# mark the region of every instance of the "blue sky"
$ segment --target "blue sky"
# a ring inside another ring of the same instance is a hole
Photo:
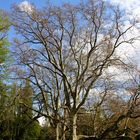
[[[19,4],[24,1],[26,0],[0,0],[0,9],[2,9],[10,11],[11,6],[13,6],[11,5],[15,3]],[[47,0],[28,0],[28,2],[33,3],[38,7],[43,7],[47,4]],[[81,0],[50,0],[52,3],[56,4],[60,4],[64,2],[77,3]]]
[[[7,0],[3,1],[5,0],[0,0],[0,9],[2,9],[6,11],[10,12],[11,8],[13,4],[21,4],[22,2],[29,1],[27,2],[35,4],[35,6],[37,6],[39,8],[43,7],[48,4],[47,3],[48,0]],[[61,5],[61,4],[66,2],[67,3],[71,3],[76,4],[80,2],[80,0],[49,0],[50,2],[54,4]],[[13,38],[14,33],[15,35],[13,28],[11,28],[8,33],[9,39],[11,42]]]
[[[133,16],[138,17],[136,18],[140,19],[140,0],[106,0],[104,1],[109,1],[114,5],[118,4],[120,7],[126,10],[128,14],[127,17],[130,18]],[[19,4],[25,1],[28,1],[29,3],[33,3],[39,8],[44,7],[47,3],[48,0],[0,0],[0,9],[2,9],[6,10],[10,12],[10,11],[12,4],[16,3]],[[79,0],[50,0],[51,3],[60,5],[61,4],[65,2],[68,3],[78,4],[81,1]],[[138,54],[136,55],[136,53],[131,49],[130,51],[127,50],[127,52],[124,51],[121,52],[126,53],[130,55],[135,56],[140,56],[140,50],[138,46],[139,46],[139,43],[136,43],[136,49]],[[14,33],[14,31],[12,28],[9,32],[9,40],[11,41],[13,37]],[[140,61],[139,58],[140,57],[137,57],[138,61]],[[136,34],[138,34],[137,31]],[[85,1],[87,0],[82,0]],[[129,52],[130,52],[131,53],[127,53]]]

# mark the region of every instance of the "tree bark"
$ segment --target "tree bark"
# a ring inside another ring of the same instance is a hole
[[[64,124],[63,129],[62,140],[66,140],[66,133],[67,129],[66,131],[67,127],[66,127],[68,124],[68,120],[69,116],[68,112],[66,108],[64,108],[64,122],[63,126]]]
[[[71,127],[70,126],[71,131],[70,129],[71,135],[71,140],[78,140],[77,133],[77,122],[76,124],[77,120],[77,114],[72,114],[74,115],[71,115],[70,121],[71,119],[70,123]]]
[[[59,140],[59,122],[56,126],[56,140]]]

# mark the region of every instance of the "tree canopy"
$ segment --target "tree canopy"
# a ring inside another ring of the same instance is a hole
[[[9,45],[7,33],[8,30],[10,25],[8,16],[1,10],[0,11],[0,65],[2,62],[3,64],[6,59],[7,59],[7,55],[8,51],[7,46]]]

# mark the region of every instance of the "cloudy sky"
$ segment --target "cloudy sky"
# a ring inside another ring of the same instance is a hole
[[[20,4],[25,2],[34,3],[37,7],[41,8],[39,7],[44,7],[47,3],[47,1],[49,1],[55,4],[58,4],[59,5],[65,2],[68,2],[76,4],[80,2],[80,0],[7,0],[3,1],[5,0],[0,0],[0,9],[4,9],[10,11],[12,4]],[[119,5],[122,8],[126,10],[127,10],[128,13],[136,16],[140,17],[140,0],[105,0],[103,1],[108,1],[115,5]],[[86,0],[82,0],[84,1]]]
[[[55,4],[59,5],[65,2],[69,2],[75,4],[79,3],[81,1],[79,0],[7,0],[3,1],[5,0],[0,0],[0,9],[4,9],[5,10],[10,11],[12,4],[16,4],[15,3],[20,5],[25,4],[27,7],[28,5],[28,3],[33,3],[39,8],[44,7],[47,3],[47,1],[49,1]],[[105,0],[103,1],[108,1],[112,3],[114,5],[119,5],[119,6],[127,11],[127,14],[128,18],[132,18],[132,16],[138,17],[137,18],[140,22],[140,0]],[[134,58],[135,56],[135,59],[137,62],[140,61],[140,52],[139,45],[140,47],[139,43],[140,44],[138,41],[135,45],[135,51],[134,49],[129,47],[128,49],[128,47],[121,50],[120,51],[119,53],[122,55],[127,54],[127,55],[132,57]],[[13,35],[13,31],[11,30],[9,33],[10,38],[12,38],[11,35]],[[136,30],[137,33],[134,34],[139,34]],[[82,0],[85,1],[87,0]]]
[[[0,0],[0,9],[5,9],[9,11],[11,7],[12,4],[17,3],[15,4],[20,4],[21,2],[28,1],[26,0]],[[29,4],[30,3],[34,3],[37,7],[43,7],[46,3],[47,5],[47,0],[28,0]],[[56,4],[60,4],[64,2],[78,3],[80,0],[48,0],[51,1]]]
[[[126,10],[128,18],[135,17],[136,17],[139,22],[140,22],[140,0],[108,0],[111,1],[112,4],[117,5],[118,5],[122,8]],[[140,65],[140,43],[138,40],[134,45],[135,49],[131,48],[127,49],[124,49],[126,50],[122,53],[126,52],[124,53],[128,53],[128,55],[132,56],[137,63],[139,63],[139,67]],[[137,30],[136,29],[134,34],[138,36],[139,36],[139,31]]]
[[[124,8],[125,8],[131,11],[132,9],[134,14],[135,13],[140,14],[140,0],[106,0],[104,1],[109,1],[115,4],[118,4]],[[16,3],[20,3],[26,1],[24,0],[7,0],[3,1],[5,0],[0,0],[0,8],[6,9],[9,10],[11,6],[11,4]],[[33,3],[38,6],[41,7],[48,2],[45,2],[48,0],[28,0],[28,2]],[[78,3],[80,0],[49,0],[56,4],[60,4],[64,2]]]
[[[108,1],[112,3],[114,5],[119,5],[119,6],[127,11],[127,14],[128,18],[132,18],[132,16],[138,17],[137,18],[140,22],[140,0],[105,0],[103,1]],[[5,0],[4,2],[4,0],[0,0],[0,9],[4,9],[5,10],[10,11],[12,4],[14,4],[15,3],[20,5],[25,4],[27,7],[28,5],[28,3],[33,3],[38,7],[40,8],[45,6],[47,4],[47,0]],[[121,50],[120,51],[119,53],[122,54],[122,55],[127,53],[128,57],[129,56],[135,57],[136,61],[140,61],[140,57],[137,56],[140,56],[140,49],[139,44],[140,44],[138,41],[135,45],[136,52],[133,48],[128,48],[128,47]],[[55,4],[58,4],[59,5],[65,2],[69,2],[75,4],[79,3],[81,1],[79,0],[48,0],[49,1]],[[13,32],[8,33],[10,34],[10,38],[11,38],[11,34],[13,34]],[[134,34],[139,34],[136,30],[136,33]],[[84,1],[86,0],[82,0]]]
[[[5,0],[0,0],[0,9],[4,9],[5,10],[10,11],[12,4],[16,4],[15,3],[20,5],[24,4],[24,5],[28,6],[28,3],[33,3],[39,8],[44,7],[47,3],[47,1],[49,1],[55,4],[59,5],[65,2],[69,2],[75,4],[79,3],[81,1],[79,0],[7,0],[3,1]],[[114,5],[119,5],[119,6],[127,11],[127,14],[128,18],[132,18],[132,16],[138,17],[137,18],[140,22],[140,0],[105,0],[103,1],[108,1],[112,3]],[[119,53],[122,55],[125,54],[129,55],[127,56],[135,57],[136,61],[140,61],[140,52],[139,45],[140,47],[139,43],[140,44],[138,41],[135,45],[136,52],[133,48],[128,48],[128,47],[121,50],[120,51]],[[12,30],[9,34],[10,38],[12,38],[11,35],[13,34]],[[136,30],[137,33],[134,34],[139,34]],[[86,0],[82,0],[84,1]]]

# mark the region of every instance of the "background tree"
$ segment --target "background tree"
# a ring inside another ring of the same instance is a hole
[[[8,49],[6,48],[8,44],[7,36],[7,32],[9,28],[9,24],[10,26],[8,17],[1,9],[0,11],[0,64],[4,62],[7,58]]]
[[[4,70],[7,58],[8,52],[7,46],[8,46],[7,32],[9,28],[10,24],[9,23],[9,19],[7,15],[4,11],[0,10],[0,107],[1,113],[0,117],[1,133],[0,137],[2,138],[6,138],[7,136],[7,139],[10,134],[9,132],[12,128],[10,126],[12,119],[11,121],[11,116],[9,116],[9,113],[11,113],[11,109],[7,110],[9,98],[8,95],[9,94],[8,89],[9,88],[6,84],[5,85],[3,81],[4,79],[5,72]]]
[[[25,139],[30,140],[37,139],[39,137],[40,133],[40,126],[38,121],[36,120],[35,119],[34,121],[32,108],[33,104],[33,92],[31,87],[29,81],[26,80],[25,85],[19,89],[17,99],[16,97],[17,102],[16,107],[17,110],[15,110],[16,114],[15,119],[15,129],[16,133],[15,135],[15,139]]]

